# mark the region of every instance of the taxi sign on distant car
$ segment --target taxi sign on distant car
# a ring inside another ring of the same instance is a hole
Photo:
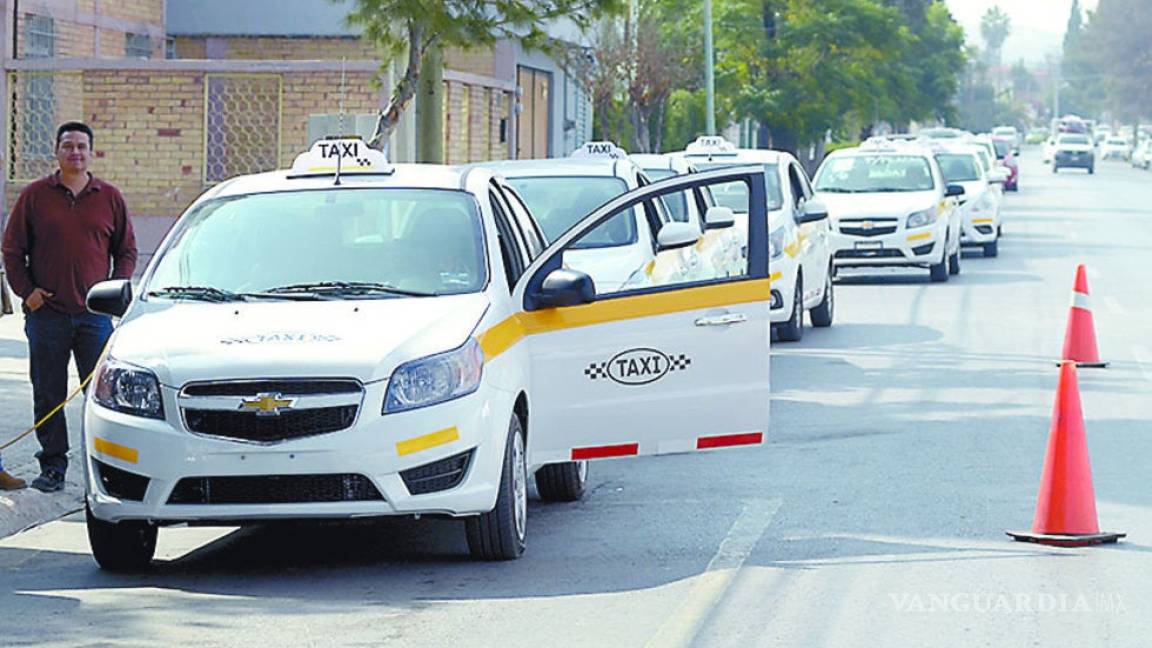
[[[602,141],[600,142],[588,142],[574,151],[571,155],[572,158],[593,158],[624,159],[628,157],[628,153],[612,142]]]
[[[293,163],[289,177],[335,174],[353,174],[358,173],[389,174],[394,171],[383,153],[370,147],[360,138],[335,138],[317,140],[308,151],[297,156]]]
[[[736,153],[736,147],[721,136],[700,136],[684,150],[686,154],[697,154]]]

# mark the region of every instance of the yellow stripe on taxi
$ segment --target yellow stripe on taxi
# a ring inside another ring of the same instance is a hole
[[[399,442],[395,445],[399,456],[405,456],[457,441],[460,437],[457,428],[454,426],[439,431]]]
[[[93,443],[95,449],[98,453],[130,463],[134,464],[138,462],[138,450],[121,445],[96,436]]]

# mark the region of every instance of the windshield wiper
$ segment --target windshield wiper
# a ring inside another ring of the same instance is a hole
[[[880,187],[882,188],[869,189],[868,192],[871,193],[898,193],[916,191],[918,190],[913,189],[908,189],[892,187]]]
[[[834,187],[830,187],[826,188],[822,188],[816,190],[819,192],[834,193],[858,193],[859,190],[850,189],[846,188]]]
[[[279,294],[308,293],[330,295],[354,295],[385,294],[414,297],[433,297],[438,295],[431,293],[401,289],[384,283],[370,282],[324,281],[326,282],[319,282],[294,284],[267,289],[263,293],[273,295]]]
[[[179,298],[218,302],[245,301],[245,296],[240,294],[212,287],[200,286],[169,286],[148,293],[149,296]]]

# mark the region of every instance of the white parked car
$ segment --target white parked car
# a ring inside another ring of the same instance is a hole
[[[1127,161],[1131,155],[1131,146],[1129,142],[1126,138],[1117,136],[1110,136],[1104,140],[1100,147],[1100,159],[1104,160],[1115,159]]]
[[[979,151],[974,146],[950,145],[936,150],[935,158],[947,184],[963,186],[965,194],[959,198],[962,228],[961,243],[965,245],[982,247],[984,257],[996,257],[998,253],[998,242],[1001,229],[1002,194],[996,191],[996,181],[1003,182],[1003,172],[998,169],[986,170],[980,159]]]
[[[1132,154],[1131,162],[1132,166],[1141,168],[1146,170],[1152,167],[1152,138],[1144,138]]]
[[[771,319],[775,333],[780,341],[799,341],[803,335],[805,310],[809,313],[812,326],[831,327],[834,317],[834,294],[827,208],[815,198],[808,176],[793,156],[785,152],[755,149],[740,149],[720,137],[699,137],[679,155],[702,170],[754,164],[765,169],[770,233],[769,245],[772,285]],[[729,207],[739,214],[746,211],[749,199],[744,186],[734,183],[712,190],[719,205]]]
[[[87,529],[98,564],[114,571],[145,568],[154,554],[158,527],[175,524],[248,524],[280,519],[345,519],[398,515],[436,515],[462,518],[471,554],[482,559],[512,559],[521,555],[526,543],[528,478],[533,474],[544,500],[574,500],[583,495],[587,460],[762,444],[768,425],[769,383],[767,220],[763,168],[741,168],[677,178],[616,195],[541,248],[528,212],[514,202],[508,183],[488,169],[390,164],[358,140],[320,141],[288,170],[234,178],[209,189],[182,215],[148,266],[135,299],[129,281],[105,281],[88,292],[88,307],[121,318],[87,394],[84,421]],[[739,276],[667,282],[637,291],[601,290],[587,274],[564,266],[565,253],[604,224],[678,191],[742,182],[752,196],[747,265]]]
[[[992,129],[991,136],[995,139],[1004,139],[1012,142],[1014,151],[1018,154],[1020,146],[1023,144],[1023,134],[1013,126],[1001,126]]]
[[[931,150],[925,146],[870,141],[861,147],[836,151],[827,157],[815,176],[816,195],[828,206],[834,228],[831,237],[836,267],[907,266],[929,268],[931,281],[942,282],[960,272],[962,223],[956,199],[964,194],[963,187],[946,183]]]

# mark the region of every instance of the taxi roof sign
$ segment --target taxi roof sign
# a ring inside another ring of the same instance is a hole
[[[628,154],[614,143],[607,141],[595,141],[586,143],[572,153],[570,157],[575,158],[600,158],[616,160],[628,158]]]
[[[366,174],[391,174],[394,170],[383,153],[370,147],[361,138],[347,137],[317,140],[308,151],[297,156],[293,163],[289,177]]]
[[[737,153],[736,147],[722,136],[700,136],[686,148],[685,152],[691,154],[712,154]]]

